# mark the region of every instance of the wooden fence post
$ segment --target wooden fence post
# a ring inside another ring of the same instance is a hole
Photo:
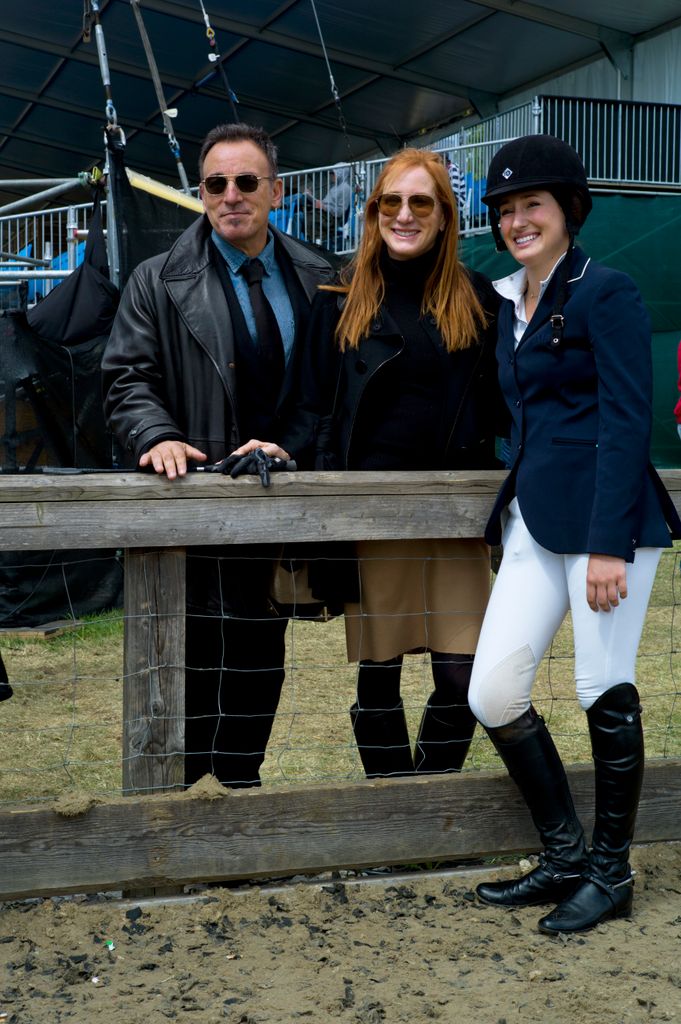
[[[184,548],[157,549],[126,549],[125,556],[124,603],[125,611],[123,718],[123,790],[126,794],[165,791],[182,786],[184,779],[184,692],[186,589]]]

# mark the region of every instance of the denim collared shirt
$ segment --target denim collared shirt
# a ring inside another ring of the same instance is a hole
[[[272,234],[268,232],[268,239],[265,247],[258,256],[264,266],[263,290],[275,314],[280,330],[287,364],[293,348],[295,332],[295,321],[293,309],[286,287],[283,275],[275,259],[274,240]],[[247,327],[254,344],[258,341],[256,327],[249,296],[247,283],[239,272],[242,266],[249,258],[246,254],[223,239],[213,230],[212,239],[225,261],[238,300],[244,315]]]

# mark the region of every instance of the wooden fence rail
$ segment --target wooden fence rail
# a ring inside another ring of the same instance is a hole
[[[456,777],[434,777],[225,792],[223,798],[202,802],[175,791],[183,777],[184,656],[185,548],[195,545],[480,536],[503,473],[482,471],[466,473],[300,473],[275,475],[268,490],[255,478],[232,479],[197,472],[173,483],[148,475],[107,473],[0,476],[0,550],[125,548],[125,597],[123,791],[146,794],[123,800],[84,801],[82,813],[68,818],[56,808],[0,810],[0,899],[27,895],[178,884],[189,880],[249,877],[342,867],[470,857],[534,849],[537,838],[523,804],[504,772],[466,772]],[[681,793],[681,761],[667,759],[648,764],[637,833],[639,841],[681,839],[677,810]],[[591,770],[573,767],[569,772],[587,825],[592,786]],[[662,476],[681,512],[681,471],[667,471]]]

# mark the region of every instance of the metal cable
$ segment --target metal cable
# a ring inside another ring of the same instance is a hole
[[[142,41],[164,126],[164,131],[167,136],[170,149],[175,160],[183,191],[187,194],[191,194],[190,188],[186,172],[181,159],[180,147],[175,135],[171,119],[167,110],[167,106],[160,77],[148,34],[145,27],[140,8],[139,0],[130,0]]]

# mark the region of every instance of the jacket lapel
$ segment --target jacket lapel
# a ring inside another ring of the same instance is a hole
[[[560,271],[560,266],[554,274],[539,303],[532,318],[518,344],[516,351],[520,349],[525,343],[529,339],[549,321],[552,314],[556,295],[557,283],[557,276]],[[582,279],[590,259],[579,247],[575,248],[568,258],[571,262],[568,279],[568,287],[566,297],[566,304],[570,297],[575,284]]]

